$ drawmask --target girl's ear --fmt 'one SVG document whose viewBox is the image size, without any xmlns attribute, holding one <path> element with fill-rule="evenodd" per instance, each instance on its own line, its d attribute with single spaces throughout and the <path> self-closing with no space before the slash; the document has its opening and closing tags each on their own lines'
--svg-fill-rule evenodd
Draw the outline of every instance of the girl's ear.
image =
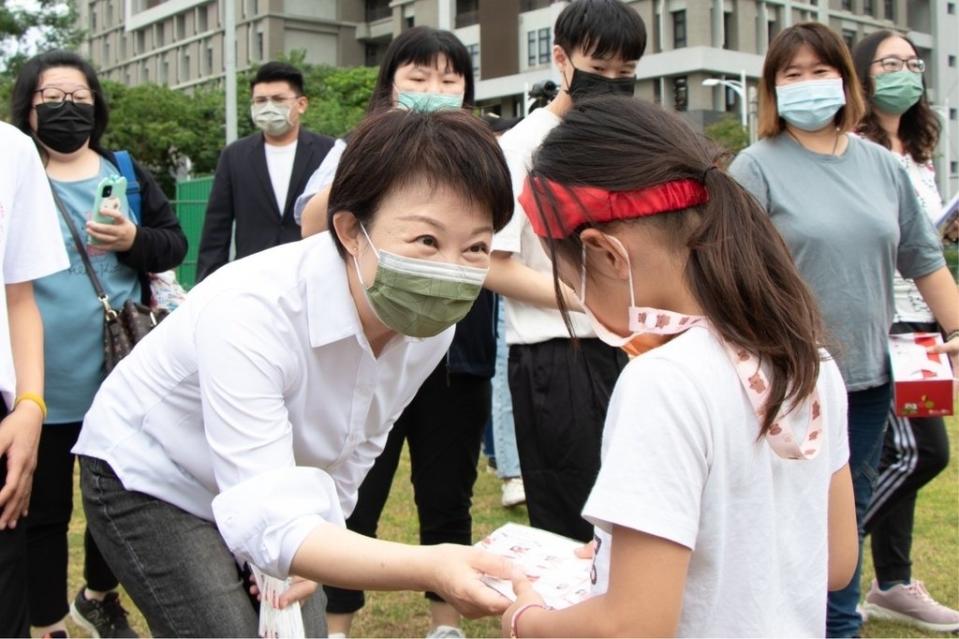
<svg viewBox="0 0 959 639">
<path fill-rule="evenodd" d="M 626 247 L 618 238 L 604 233 L 594 228 L 583 230 L 579 237 L 586 249 L 587 269 L 597 275 L 603 274 L 608 277 L 625 280 L 629 279 L 630 262 Z"/>
<path fill-rule="evenodd" d="M 359 254 L 359 223 L 356 217 L 350 211 L 337 211 L 332 218 L 333 230 L 348 253 L 355 257 Z"/>
</svg>

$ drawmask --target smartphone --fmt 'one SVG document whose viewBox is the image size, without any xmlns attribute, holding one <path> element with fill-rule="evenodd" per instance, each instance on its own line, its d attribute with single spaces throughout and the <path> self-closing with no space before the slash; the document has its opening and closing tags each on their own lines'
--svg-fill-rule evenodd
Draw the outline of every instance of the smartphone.
<svg viewBox="0 0 959 639">
<path fill-rule="evenodd" d="M 101 180 L 97 187 L 92 209 L 92 220 L 98 223 L 107 224 L 114 224 L 114 219 L 101 214 L 101 209 L 108 209 L 116 211 L 122 215 L 126 215 L 128 208 L 126 197 L 126 179 L 121 176 L 109 176 Z M 90 244 L 100 243 L 94 237 L 88 238 Z"/>
</svg>

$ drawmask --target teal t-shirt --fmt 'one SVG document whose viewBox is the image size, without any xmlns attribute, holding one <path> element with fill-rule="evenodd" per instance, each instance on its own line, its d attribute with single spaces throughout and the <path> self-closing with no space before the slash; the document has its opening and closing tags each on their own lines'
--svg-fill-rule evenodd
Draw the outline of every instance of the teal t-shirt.
<svg viewBox="0 0 959 639">
<path fill-rule="evenodd" d="M 81 421 L 90 406 L 103 378 L 103 311 L 68 228 L 58 215 L 61 233 L 70 261 L 70 269 L 34 281 L 35 297 L 43 319 L 45 375 L 45 397 L 48 408 L 47 423 L 64 423 Z M 137 272 L 119 262 L 115 253 L 87 245 L 86 249 L 92 264 L 114 308 L 119 308 L 128 298 L 140 302 L 141 290 Z M 90 217 L 97 186 L 104 177 L 120 174 L 108 161 L 101 159 L 99 172 L 95 177 L 73 182 L 52 181 L 53 187 L 69 213 L 83 241 L 87 243 L 86 222 Z"/>
<path fill-rule="evenodd" d="M 756 143 L 739 154 L 728 171 L 758 199 L 785 240 L 801 274 L 816 295 L 829 333 L 831 348 L 850 392 L 878 386 L 888 381 L 888 335 L 893 317 L 893 275 L 897 269 L 906 278 L 912 279 L 930 274 L 945 264 L 937 234 L 921 207 L 909 178 L 899 162 L 886 148 L 850 134 L 848 147 L 841 156 L 823 155 L 807 150 L 785 133 Z"/>
</svg>

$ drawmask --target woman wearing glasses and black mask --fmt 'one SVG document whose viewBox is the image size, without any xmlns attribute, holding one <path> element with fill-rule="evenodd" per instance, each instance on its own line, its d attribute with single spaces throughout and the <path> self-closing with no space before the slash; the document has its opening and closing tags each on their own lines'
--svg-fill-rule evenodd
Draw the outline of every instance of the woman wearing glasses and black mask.
<svg viewBox="0 0 959 639">
<path fill-rule="evenodd" d="M 914 514 L 918 491 L 947 467 L 949 459 L 949 441 L 942 417 L 914 418 L 897 417 L 891 409 L 887 421 L 876 489 L 863 521 L 864 530 L 871 535 L 871 546 L 876 576 L 862 606 L 867 617 L 899 620 L 927 631 L 947 632 L 959 630 L 959 612 L 937 602 L 911 574 L 911 550 Z M 866 98 L 866 113 L 858 129 L 861 135 L 890 150 L 904 167 L 924 213 L 932 222 L 938 218 L 942 207 L 932 160 L 940 133 L 940 125 L 927 100 L 923 78 L 925 64 L 911 40 L 884 29 L 859 41 L 853 52 L 854 65 Z M 935 318 L 913 282 L 903 278 L 896 272 L 894 278 L 895 315 L 891 333 L 940 331 Z"/>
<path fill-rule="evenodd" d="M 28 589 L 30 623 L 40 636 L 67 636 L 64 621 L 67 611 L 67 533 L 72 509 L 74 457 L 70 452 L 78 437 L 83 417 L 104 378 L 103 312 L 72 233 L 65 220 L 69 219 L 113 307 L 120 308 L 127 300 L 148 303 L 151 292 L 146 273 L 166 271 L 182 262 L 188 244 L 168 201 L 151 176 L 134 163 L 134 171 L 141 193 L 139 224 L 135 223 L 124 194 L 115 192 L 112 198 L 97 198 L 98 187 L 105 178 L 121 176 L 116 156 L 101 145 L 108 121 L 108 107 L 92 66 L 71 52 L 55 51 L 34 57 L 26 63 L 17 78 L 11 101 L 11 123 L 35 139 L 58 205 L 60 232 L 70 260 L 70 268 L 34 282 L 34 291 L 44 324 L 44 359 L 47 412 L 42 430 L 27 526 L 29 574 Z M 85 537 L 84 585 L 69 604 L 74 621 L 96 636 L 134 636 L 115 590 L 118 583 L 88 533 Z M 93 212 L 95 200 L 106 202 L 102 210 Z"/>
</svg>

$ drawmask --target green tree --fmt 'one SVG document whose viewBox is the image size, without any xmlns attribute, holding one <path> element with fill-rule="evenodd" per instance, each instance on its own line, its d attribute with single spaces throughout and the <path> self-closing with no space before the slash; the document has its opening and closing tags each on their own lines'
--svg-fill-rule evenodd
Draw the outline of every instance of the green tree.
<svg viewBox="0 0 959 639">
<path fill-rule="evenodd" d="M 732 154 L 735 155 L 748 146 L 749 142 L 749 135 L 747 130 L 740 124 L 739 120 L 731 116 L 726 116 L 721 119 L 705 127 L 704 132 L 706 136 L 716 143 L 723 147 Z"/>
<path fill-rule="evenodd" d="M 35 52 L 58 48 L 73 49 L 79 44 L 83 36 L 83 32 L 77 25 L 77 12 L 74 0 L 35 0 L 30 4 L 11 6 L 10 2 L 4 0 L 0 5 L 0 70 L 6 74 L 15 75 L 22 63 Z"/>
</svg>

